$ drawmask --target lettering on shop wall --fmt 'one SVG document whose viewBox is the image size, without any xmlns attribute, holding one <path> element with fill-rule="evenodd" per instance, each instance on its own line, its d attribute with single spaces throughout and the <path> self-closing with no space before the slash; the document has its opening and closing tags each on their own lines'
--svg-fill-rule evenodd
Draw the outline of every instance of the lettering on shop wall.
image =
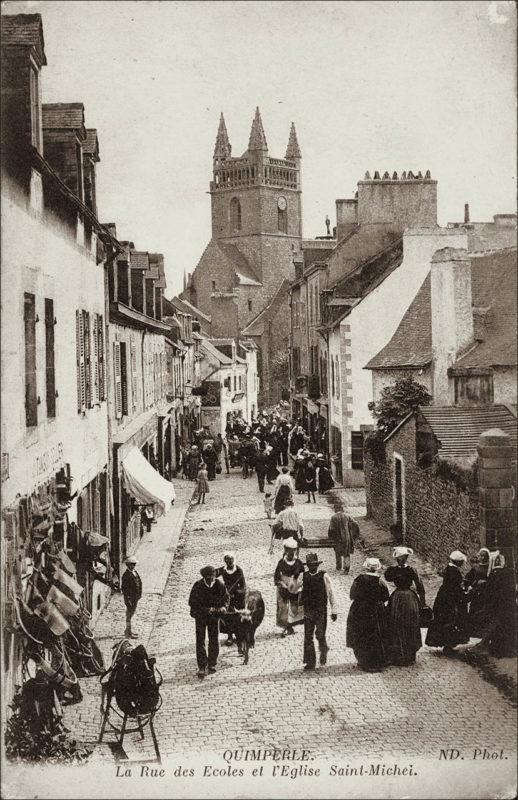
<svg viewBox="0 0 518 800">
<path fill-rule="evenodd" d="M 57 466 L 63 463 L 63 454 L 64 450 L 62 442 L 58 442 L 56 445 L 50 448 L 35 458 L 33 464 L 33 477 L 37 478 L 45 474 Z"/>
</svg>

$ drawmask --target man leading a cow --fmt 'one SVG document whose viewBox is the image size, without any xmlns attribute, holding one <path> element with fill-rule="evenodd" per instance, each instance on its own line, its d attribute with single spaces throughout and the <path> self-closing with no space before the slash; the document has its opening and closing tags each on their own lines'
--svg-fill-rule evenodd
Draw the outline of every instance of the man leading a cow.
<svg viewBox="0 0 518 800">
<path fill-rule="evenodd" d="M 189 598 L 190 614 L 195 620 L 196 654 L 198 669 L 197 675 L 201 679 L 205 677 L 207 666 L 209 674 L 215 673 L 219 650 L 219 618 L 227 610 L 229 603 L 229 595 L 222 581 L 216 579 L 216 569 L 211 566 L 205 566 L 200 571 L 202 578 L 194 583 Z M 207 634 L 208 636 L 208 658 L 205 643 Z"/>
</svg>

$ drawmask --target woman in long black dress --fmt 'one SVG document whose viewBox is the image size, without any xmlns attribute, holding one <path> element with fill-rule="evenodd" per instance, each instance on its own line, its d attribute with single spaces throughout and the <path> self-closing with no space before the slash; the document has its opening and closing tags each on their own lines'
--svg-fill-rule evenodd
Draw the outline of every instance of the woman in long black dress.
<svg viewBox="0 0 518 800">
<path fill-rule="evenodd" d="M 346 633 L 346 646 L 352 648 L 360 668 L 369 672 L 378 672 L 387 664 L 387 632 L 385 603 L 389 598 L 389 592 L 385 583 L 380 581 L 380 575 L 382 568 L 381 562 L 376 558 L 367 558 L 363 565 L 364 573 L 359 575 L 353 582 L 350 592 L 350 597 L 352 601 L 347 620 Z"/>
<path fill-rule="evenodd" d="M 506 566 L 505 558 L 499 551 L 492 554 L 492 569 L 489 575 L 486 589 L 488 597 L 487 602 L 492 621 L 491 630 L 485 642 L 488 646 L 489 652 L 496 657 L 515 657 L 517 649 L 517 620 L 516 597 L 516 582 L 514 572 L 510 567 Z"/>
<path fill-rule="evenodd" d="M 422 642 L 419 621 L 419 611 L 420 605 L 425 605 L 425 594 L 424 587 L 416 571 L 407 563 L 409 556 L 413 554 L 413 549 L 402 546 L 397 546 L 392 553 L 398 565 L 387 568 L 385 575 L 385 580 L 395 584 L 395 590 L 390 597 L 388 605 L 390 645 L 389 650 L 390 660 L 392 664 L 400 666 L 408 666 L 415 663 L 416 653 L 422 647 Z"/>
<path fill-rule="evenodd" d="M 274 575 L 274 582 L 277 588 L 277 607 L 276 622 L 277 626 L 283 629 L 283 636 L 295 634 L 294 625 L 303 624 L 304 614 L 300 598 L 302 589 L 302 581 L 301 576 L 304 571 L 304 563 L 297 557 L 298 551 L 298 543 L 294 538 L 289 538 L 284 541 L 284 554 L 278 563 Z"/>
<path fill-rule="evenodd" d="M 487 583 L 492 567 L 492 562 L 489 549 L 481 548 L 472 562 L 472 567 L 466 575 L 463 582 L 463 587 L 466 593 L 469 606 L 467 618 L 467 631 L 471 637 L 482 638 L 490 634 L 492 619 L 488 603 Z"/>
<path fill-rule="evenodd" d="M 334 486 L 334 482 L 328 463 L 324 458 L 323 454 L 318 454 L 317 458 L 318 478 L 318 490 L 319 494 L 323 494 L 330 490 Z"/>
<path fill-rule="evenodd" d="M 316 472 L 314 464 L 312 459 L 310 458 L 307 463 L 304 474 L 305 484 L 305 490 L 308 494 L 308 498 L 307 503 L 311 503 L 311 497 L 313 498 L 313 502 L 316 503 L 315 493 L 316 489 Z"/>
<path fill-rule="evenodd" d="M 443 574 L 443 582 L 437 594 L 433 608 L 434 618 L 429 627 L 425 643 L 429 646 L 436 647 L 443 647 L 444 654 L 451 654 L 455 646 L 469 641 L 469 636 L 467 630 L 467 598 L 463 586 L 462 568 L 468 558 L 463 553 L 457 550 L 452 552 L 449 557 L 449 563 Z"/>
</svg>

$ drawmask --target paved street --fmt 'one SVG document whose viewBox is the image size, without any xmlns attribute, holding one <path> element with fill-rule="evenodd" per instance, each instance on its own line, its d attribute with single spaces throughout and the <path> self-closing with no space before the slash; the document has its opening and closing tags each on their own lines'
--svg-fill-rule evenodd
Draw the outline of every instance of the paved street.
<svg viewBox="0 0 518 800">
<path fill-rule="evenodd" d="M 150 609 L 155 621 L 148 647 L 164 677 L 163 706 L 155 720 L 163 757 L 225 748 L 298 746 L 309 749 L 314 757 L 374 757 L 423 756 L 437 757 L 440 748 L 490 746 L 512 750 L 515 738 L 515 712 L 511 704 L 469 665 L 423 648 L 414 667 L 390 668 L 379 674 L 367 674 L 357 668 L 352 651 L 345 648 L 345 627 L 351 583 L 365 555 L 359 551 L 353 555 L 351 576 L 336 575 L 332 550 L 318 550 L 335 585 L 339 606 L 339 620 L 328 625 L 329 657 L 327 666 L 309 674 L 302 671 L 302 630 L 283 640 L 275 624 L 274 568 L 281 553 L 280 545 L 268 556 L 270 535 L 255 477 L 245 481 L 236 473 L 213 482 L 206 506 L 191 506 L 161 601 L 157 596 Z M 200 681 L 196 676 L 193 623 L 187 603 L 190 588 L 204 563 L 221 564 L 224 550 L 234 550 L 251 588 L 262 591 L 267 610 L 247 667 L 234 648 L 221 647 L 217 673 Z M 98 679 L 82 680 L 86 701 L 67 712 L 74 715 L 73 727 L 78 738 L 93 741 L 99 727 Z M 308 537 L 324 535 L 331 510 L 325 498 L 319 497 L 316 505 L 305 505 L 305 497 L 295 497 Z M 149 739 L 140 742 L 136 735 L 124 741 L 127 757 L 151 756 Z M 351 514 L 362 517 L 364 511 L 361 491 L 345 492 Z M 109 748 L 103 744 L 96 753 L 104 759 L 114 758 Z M 99 622 L 98 634 L 108 623 Z"/>
</svg>

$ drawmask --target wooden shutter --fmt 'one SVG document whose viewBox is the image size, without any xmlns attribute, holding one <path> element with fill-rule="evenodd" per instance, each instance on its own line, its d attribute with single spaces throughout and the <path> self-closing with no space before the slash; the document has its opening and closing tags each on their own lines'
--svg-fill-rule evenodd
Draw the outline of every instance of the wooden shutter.
<svg viewBox="0 0 518 800">
<path fill-rule="evenodd" d="M 90 315 L 88 311 L 83 311 L 83 327 L 84 349 L 85 373 L 85 408 L 91 408 L 93 403 L 92 380 L 92 367 L 90 325 Z"/>
<path fill-rule="evenodd" d="M 53 419 L 56 415 L 56 400 L 55 377 L 55 348 L 54 325 L 54 308 L 52 299 L 45 298 L 45 345 L 46 361 L 45 365 L 46 373 L 46 398 L 47 416 Z"/>
<path fill-rule="evenodd" d="M 99 369 L 98 346 L 98 313 L 93 313 L 93 332 L 92 330 L 93 337 L 93 404 L 99 404 Z"/>
<path fill-rule="evenodd" d="M 136 350 L 134 338 L 132 337 L 130 341 L 130 361 L 131 381 L 132 403 L 132 411 L 136 413 L 137 407 L 137 375 L 136 354 Z"/>
<path fill-rule="evenodd" d="M 121 375 L 120 344 L 119 342 L 114 342 L 113 348 L 114 352 L 114 393 L 115 415 L 116 419 L 122 418 L 122 398 Z"/>
<path fill-rule="evenodd" d="M 120 342 L 120 367 L 121 391 L 122 415 L 128 415 L 128 386 L 127 363 L 127 347 L 125 342 Z"/>
<path fill-rule="evenodd" d="M 98 374 L 99 396 L 99 400 L 103 402 L 106 398 L 105 379 L 104 339 L 103 315 L 98 315 L 98 328 L 97 332 L 98 340 Z"/>
<path fill-rule="evenodd" d="M 36 369 L 36 327 L 35 294 L 24 293 L 24 333 L 25 355 L 25 402 L 26 424 L 29 427 L 37 425 L 37 405 L 38 401 L 37 394 Z"/>
</svg>

